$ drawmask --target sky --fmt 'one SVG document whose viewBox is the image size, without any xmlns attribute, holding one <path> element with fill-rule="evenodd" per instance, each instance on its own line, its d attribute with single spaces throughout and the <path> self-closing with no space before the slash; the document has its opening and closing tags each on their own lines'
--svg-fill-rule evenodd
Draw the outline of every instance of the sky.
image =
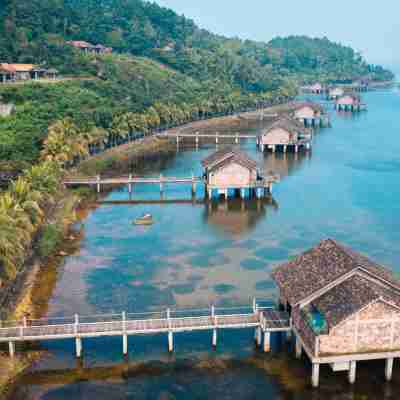
<svg viewBox="0 0 400 400">
<path fill-rule="evenodd" d="M 326 36 L 331 40 L 346 44 L 361 52 L 370 63 L 383 64 L 390 67 L 396 67 L 400 71 L 400 0 L 335 0 L 331 1 L 323 0 L 176 0 L 154 0 L 160 5 L 169 8 L 192 19 L 201 27 L 225 36 L 262 41 L 268 41 L 275 36 L 304 35 L 315 37 L 321 37 Z"/>
</svg>

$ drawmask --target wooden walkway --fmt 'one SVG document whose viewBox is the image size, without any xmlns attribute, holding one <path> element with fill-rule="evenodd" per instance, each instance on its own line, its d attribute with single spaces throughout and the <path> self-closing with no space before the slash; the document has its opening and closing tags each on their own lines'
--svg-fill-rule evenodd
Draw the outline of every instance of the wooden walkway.
<svg viewBox="0 0 400 400">
<path fill-rule="evenodd" d="M 252 311 L 249 307 L 227 308 L 214 308 L 199 310 L 177 310 L 173 311 L 169 309 L 163 312 L 159 312 L 136 314 L 129 314 L 125 313 L 84 317 L 77 315 L 71 318 L 61 318 L 14 321 L 9 322 L 5 321 L 0 323 L 0 342 L 8 342 L 10 355 L 13 356 L 15 352 L 15 342 L 26 342 L 47 340 L 76 339 L 76 356 L 81 357 L 82 347 L 82 338 L 89 338 L 109 336 L 121 336 L 123 340 L 123 353 L 127 355 L 128 347 L 128 336 L 133 335 L 168 333 L 168 350 L 173 352 L 173 333 L 210 330 L 214 332 L 212 343 L 215 347 L 217 343 L 217 329 L 232 329 L 255 328 L 257 342 L 261 346 L 262 334 L 268 335 L 272 332 L 285 332 L 291 330 L 291 323 L 287 313 L 278 311 L 270 307 L 260 307 L 254 303 Z M 269 350 L 269 335 L 265 343 L 264 348 Z"/>
<path fill-rule="evenodd" d="M 164 185 L 169 184 L 191 185 L 192 195 L 195 195 L 197 184 L 205 184 L 203 177 L 197 177 L 193 175 L 189 177 L 170 177 L 161 175 L 157 177 L 137 177 L 130 175 L 126 176 L 111 178 L 104 178 L 100 176 L 81 178 L 79 177 L 75 178 L 71 178 L 64 180 L 64 185 L 68 187 L 77 186 L 83 186 L 96 187 L 99 194 L 101 192 L 101 188 L 107 185 L 120 186 L 127 185 L 129 194 L 132 194 L 133 186 L 137 184 L 146 184 L 159 185 L 160 191 L 162 194 L 164 191 Z M 251 188 L 260 187 L 271 188 L 272 184 L 276 182 L 279 182 L 280 178 L 278 175 L 271 175 L 262 173 L 257 181 L 252 182 L 245 186 Z"/>
</svg>

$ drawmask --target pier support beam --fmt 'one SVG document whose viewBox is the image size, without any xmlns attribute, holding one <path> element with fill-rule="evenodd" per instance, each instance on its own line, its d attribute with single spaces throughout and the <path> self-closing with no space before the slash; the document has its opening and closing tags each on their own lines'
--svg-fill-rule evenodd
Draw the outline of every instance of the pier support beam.
<svg viewBox="0 0 400 400">
<path fill-rule="evenodd" d="M 125 357 L 128 353 L 128 338 L 127 334 L 124 334 L 122 338 L 123 338 L 123 354 Z"/>
<path fill-rule="evenodd" d="M 299 359 L 301 358 L 302 354 L 302 346 L 300 341 L 298 337 L 296 337 L 295 344 L 295 350 L 296 358 Z"/>
<path fill-rule="evenodd" d="M 392 378 L 394 359 L 392 358 L 388 358 L 387 360 L 386 358 L 385 369 L 385 375 L 386 381 L 390 382 Z"/>
<path fill-rule="evenodd" d="M 129 175 L 129 179 L 128 190 L 130 196 L 132 193 L 132 174 Z"/>
<path fill-rule="evenodd" d="M 75 339 L 76 351 L 76 356 L 77 358 L 81 358 L 82 354 L 82 339 L 80 337 L 76 337 Z"/>
<path fill-rule="evenodd" d="M 350 365 L 348 373 L 348 379 L 350 384 L 354 384 L 356 379 L 356 361 L 350 361 Z"/>
<path fill-rule="evenodd" d="M 122 314 L 122 323 L 123 337 L 122 335 L 123 343 L 123 354 L 125 357 L 128 353 L 128 337 L 126 331 L 126 314 L 124 311 Z"/>
<path fill-rule="evenodd" d="M 171 331 L 169 332 L 168 333 L 168 350 L 171 354 L 172 353 L 174 349 L 173 342 L 173 332 Z"/>
<path fill-rule="evenodd" d="M 100 193 L 101 191 L 101 186 L 100 181 L 101 179 L 99 174 L 97 177 L 97 193 Z"/>
<path fill-rule="evenodd" d="M 315 389 L 316 388 L 319 386 L 319 379 L 320 365 L 317 363 L 313 363 L 312 366 L 312 385 Z"/>
<path fill-rule="evenodd" d="M 263 351 L 266 353 L 270 351 L 270 332 L 266 331 L 265 330 L 264 334 Z"/>
<path fill-rule="evenodd" d="M 217 329 L 213 329 L 212 338 L 212 345 L 215 349 L 217 346 Z"/>
<path fill-rule="evenodd" d="M 262 332 L 261 327 L 257 327 L 255 331 L 255 339 L 257 347 L 261 347 L 262 341 Z"/>
<path fill-rule="evenodd" d="M 15 354 L 15 342 L 9 342 L 9 354 L 11 358 L 14 358 Z"/>
</svg>

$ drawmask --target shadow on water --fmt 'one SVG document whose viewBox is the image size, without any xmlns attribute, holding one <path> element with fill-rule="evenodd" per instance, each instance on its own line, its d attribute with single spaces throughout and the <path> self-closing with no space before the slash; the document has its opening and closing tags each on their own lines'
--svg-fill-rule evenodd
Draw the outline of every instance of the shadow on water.
<svg viewBox="0 0 400 400">
<path fill-rule="evenodd" d="M 257 223 L 258 222 L 267 216 L 267 210 L 276 211 L 279 209 L 278 203 L 271 197 L 261 199 L 253 200 L 230 199 L 229 201 L 220 200 L 218 201 L 210 201 L 205 204 L 203 217 L 205 222 L 219 230 L 234 236 L 249 232 L 254 229 Z"/>
</svg>

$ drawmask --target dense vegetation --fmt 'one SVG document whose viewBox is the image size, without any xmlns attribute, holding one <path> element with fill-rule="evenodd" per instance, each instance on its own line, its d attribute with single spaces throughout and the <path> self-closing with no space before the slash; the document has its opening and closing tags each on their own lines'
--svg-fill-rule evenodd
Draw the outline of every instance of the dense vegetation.
<svg viewBox="0 0 400 400">
<path fill-rule="evenodd" d="M 28 249 L 43 226 L 46 212 L 55 203 L 59 189 L 58 183 L 63 170 L 81 158 L 102 148 L 128 141 L 140 132 L 145 134 L 154 129 L 288 98 L 295 96 L 298 83 L 318 81 L 351 80 L 361 76 L 379 80 L 392 79 L 391 73 L 378 66 L 369 65 L 353 49 L 322 39 L 300 37 L 278 38 L 266 43 L 224 38 L 200 29 L 192 21 L 169 10 L 141 0 L 1 0 L 0 5 L 0 62 L 31 63 L 58 69 L 62 75 L 77 78 L 59 83 L 46 84 L 0 85 L 1 101 L 14 103 L 17 107 L 16 113 L 0 120 L 0 160 L 7 161 L 16 169 L 25 168 L 25 172 L 0 197 L 0 280 L 12 281 L 23 264 Z M 115 54 L 106 56 L 86 55 L 68 45 L 67 40 L 84 40 L 113 47 Z M 43 232 L 47 244 L 58 241 L 54 231 Z M 47 245 L 41 247 L 41 254 L 49 254 Z"/>
</svg>

